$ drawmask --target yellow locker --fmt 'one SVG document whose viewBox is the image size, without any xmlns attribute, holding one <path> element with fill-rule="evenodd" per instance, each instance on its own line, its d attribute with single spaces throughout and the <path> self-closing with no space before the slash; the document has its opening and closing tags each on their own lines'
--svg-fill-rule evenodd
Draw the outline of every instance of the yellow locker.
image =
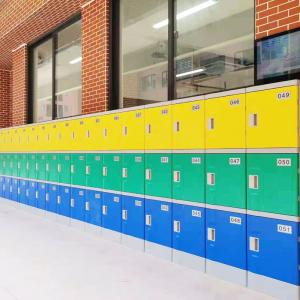
<svg viewBox="0 0 300 300">
<path fill-rule="evenodd" d="M 20 147 L 20 151 L 25 152 L 28 150 L 28 137 L 27 128 L 25 127 L 23 127 L 19 129 L 19 133 Z"/>
<path fill-rule="evenodd" d="M 60 129 L 58 125 L 58 122 L 50 122 L 46 127 L 46 133 L 47 147 L 47 151 L 55 151 L 59 150 L 59 138 L 60 134 L 59 133 Z"/>
<path fill-rule="evenodd" d="M 13 129 L 12 142 L 13 148 L 12 146 L 13 150 L 11 151 L 17 152 L 21 151 L 20 150 L 19 140 L 18 129 Z"/>
<path fill-rule="evenodd" d="M 70 129 L 72 141 L 72 148 L 68 150 L 78 150 L 76 151 L 82 150 L 86 150 L 86 139 L 87 141 L 86 132 L 86 119 L 84 118 L 80 118 L 78 119 L 70 120 Z"/>
<path fill-rule="evenodd" d="M 163 104 L 158 104 L 150 105 L 145 107 L 145 128 L 146 132 L 145 139 L 145 150 L 160 150 L 164 149 L 167 150 L 172 149 L 172 106 L 167 104 Z"/>
<path fill-rule="evenodd" d="M 248 88 L 246 97 L 247 101 L 247 124 L 246 128 L 247 142 L 247 148 L 291 148 L 298 147 L 298 96 L 299 92 L 297 82 L 293 81 L 294 85 L 290 85 L 282 87 L 274 88 L 277 85 L 268 85 L 259 87 L 260 90 L 255 91 L 255 88 L 249 89 Z"/>
<path fill-rule="evenodd" d="M 73 150 L 75 135 L 74 129 L 72 125 L 72 120 L 64 120 L 66 121 L 61 121 L 57 123 L 57 137 L 58 141 L 57 148 L 58 151 L 68 151 Z"/>
<path fill-rule="evenodd" d="M 245 127 L 246 119 L 246 107 L 245 90 L 241 88 L 240 90 L 225 92 L 217 94 L 213 94 L 206 97 L 205 110 L 205 143 L 207 149 L 244 149 L 246 146 Z"/>
<path fill-rule="evenodd" d="M 7 130 L 6 144 L 6 148 L 8 152 L 12 151 L 12 137 L 11 130 Z"/>
<path fill-rule="evenodd" d="M 103 139 L 102 120 L 101 115 L 97 115 L 97 116 L 88 117 L 87 122 L 87 137 L 88 135 L 87 142 L 87 149 L 91 151 L 99 151 L 101 148 L 102 143 L 103 145 Z"/>
<path fill-rule="evenodd" d="M 173 150 L 205 149 L 205 130 L 204 126 L 205 110 L 205 104 L 204 97 L 198 97 L 198 99 L 194 101 L 174 101 L 172 108 L 173 134 Z"/>
<path fill-rule="evenodd" d="M 48 127 L 49 125 L 45 123 L 42 124 L 37 126 L 37 140 L 38 144 L 37 149 L 40 153 L 41 152 L 49 150 L 48 133 Z"/>
<path fill-rule="evenodd" d="M 122 126 L 121 150 L 144 150 L 145 144 L 145 115 L 144 106 L 122 112 L 120 115 Z"/>
</svg>

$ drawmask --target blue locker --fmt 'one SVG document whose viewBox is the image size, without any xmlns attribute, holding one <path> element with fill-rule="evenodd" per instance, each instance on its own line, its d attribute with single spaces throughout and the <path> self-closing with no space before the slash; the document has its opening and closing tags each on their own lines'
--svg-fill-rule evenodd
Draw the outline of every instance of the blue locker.
<svg viewBox="0 0 300 300">
<path fill-rule="evenodd" d="M 101 226 L 102 206 L 102 200 L 101 193 L 97 191 L 89 190 L 86 191 L 87 194 L 86 199 L 86 222 L 87 222 L 94 225 Z"/>
<path fill-rule="evenodd" d="M 11 188 L 11 178 L 7 177 L 5 177 L 4 192 L 4 198 L 9 199 L 10 199 L 11 190 L 10 186 Z"/>
<path fill-rule="evenodd" d="M 45 183 L 37 183 L 37 192 L 38 190 L 37 197 L 37 207 L 42 210 L 46 210 L 46 197 L 47 187 Z"/>
<path fill-rule="evenodd" d="M 172 248 L 172 203 L 161 201 L 145 199 L 145 240 L 151 242 L 168 247 Z"/>
<path fill-rule="evenodd" d="M 19 184 L 19 180 L 17 179 L 12 179 L 12 186 L 11 199 L 16 202 L 20 201 L 19 200 L 18 193 Z"/>
<path fill-rule="evenodd" d="M 20 203 L 24 204 L 28 204 L 29 191 L 28 186 L 28 181 L 21 179 L 19 183 L 19 195 Z"/>
<path fill-rule="evenodd" d="M 58 186 L 54 184 L 47 184 L 46 199 L 46 210 L 53 213 L 57 213 L 57 202 Z"/>
<path fill-rule="evenodd" d="M 246 216 L 245 214 L 206 208 L 206 228 L 207 232 L 206 247 L 206 258 L 213 261 L 238 268 L 242 270 L 246 270 L 247 259 L 246 255 L 247 251 L 246 246 Z"/>
<path fill-rule="evenodd" d="M 173 203 L 173 247 L 174 249 L 201 257 L 205 257 L 205 212 L 204 208 L 200 207 Z"/>
<path fill-rule="evenodd" d="M 85 221 L 85 209 L 86 195 L 86 191 L 82 189 L 73 187 L 71 189 L 70 214 L 71 218 L 82 221 Z"/>
<path fill-rule="evenodd" d="M 4 197 L 5 189 L 4 187 L 5 183 L 5 177 L 1 176 L 0 177 L 0 197 Z"/>
<path fill-rule="evenodd" d="M 106 192 L 102 194 L 103 199 L 102 210 L 102 227 L 111 230 L 118 232 L 121 232 L 122 228 L 121 227 L 121 195 L 113 193 L 108 193 Z"/>
<path fill-rule="evenodd" d="M 59 186 L 58 189 L 58 199 L 57 210 L 58 214 L 59 214 L 66 217 L 70 217 L 70 211 L 71 207 L 70 206 L 71 192 L 71 188 L 68 186 Z"/>
<path fill-rule="evenodd" d="M 300 285 L 299 276 L 299 244 L 298 240 L 299 236 L 299 223 L 296 222 L 248 215 L 247 225 L 248 227 L 248 271 L 257 274 L 275 279 L 295 285 Z"/>
<path fill-rule="evenodd" d="M 37 207 L 37 183 L 32 181 L 29 181 L 28 184 L 29 192 L 28 201 L 28 205 L 35 207 Z"/>
<path fill-rule="evenodd" d="M 128 196 L 126 195 L 122 195 L 122 233 L 127 235 L 141 239 L 144 239 L 145 235 L 145 211 L 144 198 Z"/>
</svg>

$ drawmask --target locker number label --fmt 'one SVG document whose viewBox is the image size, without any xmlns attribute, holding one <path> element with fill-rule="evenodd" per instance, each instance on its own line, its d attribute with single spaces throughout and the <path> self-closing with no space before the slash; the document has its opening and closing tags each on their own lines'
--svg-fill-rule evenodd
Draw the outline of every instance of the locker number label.
<svg viewBox="0 0 300 300">
<path fill-rule="evenodd" d="M 199 157 L 193 157 L 192 160 L 192 164 L 201 164 L 201 158 Z"/>
<path fill-rule="evenodd" d="M 193 105 L 192 107 L 192 111 L 199 111 L 200 109 L 200 105 Z"/>
<path fill-rule="evenodd" d="M 161 157 L 161 163 L 168 163 L 169 159 L 168 161 L 168 157 Z"/>
<path fill-rule="evenodd" d="M 192 217 L 202 218 L 201 217 L 201 211 L 197 210 L 192 210 Z"/>
<path fill-rule="evenodd" d="M 167 115 L 168 113 L 168 109 L 164 109 L 162 110 L 161 111 L 162 116 L 163 115 Z"/>
<path fill-rule="evenodd" d="M 136 157 L 135 158 L 135 162 L 140 163 L 142 162 L 142 157 L 138 156 Z"/>
<path fill-rule="evenodd" d="M 291 167 L 291 159 L 282 158 L 278 158 L 277 161 L 277 166 L 282 167 Z"/>
<path fill-rule="evenodd" d="M 139 200 L 135 200 L 135 206 L 140 207 L 142 206 L 142 201 Z"/>
<path fill-rule="evenodd" d="M 242 222 L 241 218 L 232 216 L 230 216 L 230 223 L 233 224 L 241 225 L 242 223 Z"/>
<path fill-rule="evenodd" d="M 240 105 L 240 99 L 238 98 L 236 99 L 231 99 L 230 102 L 230 106 L 235 106 Z"/>
<path fill-rule="evenodd" d="M 232 165 L 240 165 L 241 163 L 241 162 L 240 158 L 229 158 L 229 164 Z"/>
<path fill-rule="evenodd" d="M 277 99 L 280 100 L 285 100 L 291 98 L 291 92 L 289 91 L 284 91 L 286 92 L 281 92 L 277 94 Z"/>
<path fill-rule="evenodd" d="M 169 206 L 167 205 L 161 205 L 161 211 L 165 211 L 168 212 L 169 210 Z"/>
<path fill-rule="evenodd" d="M 281 233 L 290 234 L 292 234 L 292 227 L 287 225 L 278 224 L 277 227 L 277 231 Z"/>
</svg>

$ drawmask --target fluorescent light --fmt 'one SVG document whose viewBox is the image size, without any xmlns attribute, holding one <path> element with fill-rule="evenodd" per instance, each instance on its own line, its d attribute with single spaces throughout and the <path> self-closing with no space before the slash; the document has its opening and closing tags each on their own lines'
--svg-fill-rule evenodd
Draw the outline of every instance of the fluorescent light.
<svg viewBox="0 0 300 300">
<path fill-rule="evenodd" d="M 203 68 L 199 68 L 201 69 L 197 69 L 195 70 L 182 73 L 176 75 L 177 78 L 184 77 L 190 75 L 198 74 L 203 72 L 207 69 Z"/>
<path fill-rule="evenodd" d="M 183 12 L 177 14 L 176 19 L 179 20 L 196 13 L 200 11 L 216 4 L 217 4 L 218 0 L 207 0 L 209 1 L 202 2 L 202 3 L 184 11 L 181 11 Z M 155 29 L 159 29 L 168 25 L 170 20 L 166 19 L 153 25 L 154 30 Z"/>
<path fill-rule="evenodd" d="M 76 58 L 70 61 L 69 64 L 76 64 L 82 61 L 82 57 L 77 57 L 79 58 Z"/>
</svg>

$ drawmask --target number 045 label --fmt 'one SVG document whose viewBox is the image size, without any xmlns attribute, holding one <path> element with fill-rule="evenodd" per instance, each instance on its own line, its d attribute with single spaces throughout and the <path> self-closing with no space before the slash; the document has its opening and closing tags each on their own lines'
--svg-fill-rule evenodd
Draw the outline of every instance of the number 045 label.
<svg viewBox="0 0 300 300">
<path fill-rule="evenodd" d="M 291 167 L 292 163 L 290 158 L 278 158 L 277 161 L 277 166 L 282 167 Z"/>
</svg>

